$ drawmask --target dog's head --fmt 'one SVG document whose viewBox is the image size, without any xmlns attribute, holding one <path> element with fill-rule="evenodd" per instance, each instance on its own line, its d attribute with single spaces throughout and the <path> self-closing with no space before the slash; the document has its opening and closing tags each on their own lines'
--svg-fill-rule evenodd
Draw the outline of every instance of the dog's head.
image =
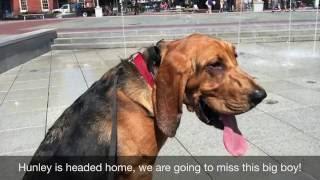
<svg viewBox="0 0 320 180">
<path fill-rule="evenodd" d="M 162 41 L 157 44 L 161 58 L 161 62 L 156 74 L 155 81 L 155 86 L 153 92 L 153 99 L 155 114 L 158 126 L 163 133 L 170 137 L 174 136 L 179 123 L 182 112 L 182 104 L 186 105 L 189 111 L 194 111 L 197 115 L 199 119 L 207 124 L 213 125 L 220 129 L 224 129 L 225 147 L 234 155 L 241 154 L 239 147 L 243 140 L 236 123 L 235 115 L 243 113 L 251 109 L 263 100 L 266 96 L 266 92 L 254 81 L 252 77 L 240 69 L 236 60 L 237 56 L 234 46 L 230 43 L 203 35 L 195 34 L 182 39 L 169 42 Z M 237 146 L 233 143 L 241 143 Z"/>
</svg>

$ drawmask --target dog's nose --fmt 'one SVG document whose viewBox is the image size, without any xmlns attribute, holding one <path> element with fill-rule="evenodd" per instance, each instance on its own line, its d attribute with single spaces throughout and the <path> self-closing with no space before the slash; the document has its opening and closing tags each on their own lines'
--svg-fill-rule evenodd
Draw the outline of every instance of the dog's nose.
<svg viewBox="0 0 320 180">
<path fill-rule="evenodd" d="M 249 95 L 251 102 L 255 104 L 256 105 L 260 103 L 263 99 L 267 97 L 267 94 L 265 90 L 263 89 L 257 89 L 255 90 Z"/>
</svg>

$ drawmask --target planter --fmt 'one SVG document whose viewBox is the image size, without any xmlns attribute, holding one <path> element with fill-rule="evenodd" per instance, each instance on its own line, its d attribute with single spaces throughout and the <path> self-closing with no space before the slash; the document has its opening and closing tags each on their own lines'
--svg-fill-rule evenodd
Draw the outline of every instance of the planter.
<svg viewBox="0 0 320 180">
<path fill-rule="evenodd" d="M 102 8 L 99 6 L 98 5 L 95 9 L 95 16 L 98 17 L 103 17 L 103 15 Z M 86 11 L 86 13 L 87 13 L 87 12 Z M 83 16 L 84 16 L 84 15 L 83 14 Z"/>
<path fill-rule="evenodd" d="M 263 12 L 264 3 L 262 2 L 254 2 L 253 5 L 253 11 L 256 12 Z"/>
</svg>

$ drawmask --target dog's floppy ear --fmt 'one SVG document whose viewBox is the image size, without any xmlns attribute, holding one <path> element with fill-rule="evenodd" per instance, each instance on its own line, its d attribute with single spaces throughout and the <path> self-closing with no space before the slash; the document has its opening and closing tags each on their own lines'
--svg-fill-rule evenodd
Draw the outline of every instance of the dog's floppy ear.
<svg viewBox="0 0 320 180">
<path fill-rule="evenodd" d="M 160 49 L 156 46 L 150 46 L 152 47 L 148 47 L 143 53 L 144 59 L 148 60 L 146 62 L 148 70 L 153 74 L 155 74 L 155 68 L 158 68 L 160 65 L 161 60 Z"/>
<path fill-rule="evenodd" d="M 187 61 L 186 57 L 183 53 L 173 51 L 163 55 L 159 69 L 155 79 L 155 86 L 153 92 L 153 99 L 154 109 L 157 125 L 162 132 L 167 136 L 172 137 L 174 136 L 179 125 L 182 112 L 182 107 L 183 99 L 186 83 L 189 77 L 191 62 Z"/>
<path fill-rule="evenodd" d="M 160 65 L 161 61 L 161 53 L 163 46 L 163 44 L 166 42 L 163 40 L 161 40 L 157 42 L 156 45 L 146 48 L 144 52 L 143 53 L 144 59 L 146 59 L 147 67 L 149 71 L 150 72 L 154 75 L 156 74 L 157 70 Z"/>
</svg>

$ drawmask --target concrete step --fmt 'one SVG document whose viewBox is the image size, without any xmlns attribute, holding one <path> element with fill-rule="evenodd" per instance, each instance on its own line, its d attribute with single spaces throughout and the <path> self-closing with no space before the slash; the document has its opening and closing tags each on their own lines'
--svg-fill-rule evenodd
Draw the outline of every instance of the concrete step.
<svg viewBox="0 0 320 180">
<path fill-rule="evenodd" d="M 121 42 L 113 42 L 105 43 L 107 42 L 101 43 L 87 43 L 69 44 L 53 44 L 52 46 L 52 50 L 66 50 L 85 49 L 103 49 L 122 48 L 126 47 L 129 48 L 133 48 L 146 47 L 150 46 L 156 42 L 153 41 L 130 41 L 125 43 Z"/>
<path fill-rule="evenodd" d="M 129 48 L 138 48 L 147 47 L 152 45 L 156 43 L 159 39 L 155 40 L 142 41 L 126 41 L 126 44 L 122 41 L 114 42 L 103 42 L 89 43 L 91 42 L 85 43 L 78 43 L 60 44 L 56 44 L 52 45 L 52 49 L 55 50 L 65 50 L 86 49 L 101 49 L 122 48 L 126 47 Z M 272 37 L 272 36 L 250 37 L 243 37 L 237 38 L 233 37 L 223 38 L 223 39 L 236 44 L 237 43 L 259 43 L 280 42 L 288 42 L 289 40 L 290 39 L 291 42 L 306 41 L 314 41 L 316 37 L 312 34 L 307 34 L 305 35 L 291 35 L 290 38 L 289 37 L 288 35 L 282 36 L 278 36 Z M 318 41 L 320 41 L 320 36 L 318 35 L 316 39 Z M 165 39 L 168 40 L 172 40 L 170 39 Z"/>
<path fill-rule="evenodd" d="M 74 38 L 95 37 L 116 37 L 125 35 L 126 36 L 134 36 L 157 35 L 168 35 L 185 34 L 189 34 L 197 32 L 206 34 L 221 33 L 235 33 L 240 30 L 243 32 L 272 32 L 293 30 L 300 31 L 310 30 L 311 31 L 315 29 L 315 24 L 309 23 L 308 24 L 302 23 L 297 23 L 293 24 L 289 27 L 288 23 L 283 24 L 273 24 L 269 25 L 269 24 L 264 25 L 246 24 L 241 24 L 239 27 L 237 24 L 210 26 L 196 26 L 176 28 L 172 28 L 168 27 L 162 28 L 161 27 L 148 29 L 149 28 L 128 29 L 124 29 L 124 32 L 121 28 L 117 29 L 100 28 L 95 30 L 70 30 L 70 32 L 58 32 L 58 38 Z"/>
<path fill-rule="evenodd" d="M 240 42 L 243 43 L 279 42 L 294 41 L 310 41 L 315 39 L 315 23 L 309 22 L 294 22 L 290 23 L 285 22 L 279 23 L 251 23 L 242 22 L 244 23 L 237 24 L 231 23 L 227 24 L 207 25 L 199 24 L 199 26 L 190 25 L 190 27 L 186 25 L 182 27 L 174 27 L 166 26 L 137 28 L 139 27 L 132 27 L 125 29 L 117 28 L 105 28 L 82 30 L 81 29 L 71 30 L 74 32 L 58 32 L 58 37 L 54 42 L 53 49 L 80 49 L 103 48 L 121 48 L 125 46 L 128 47 L 146 47 L 162 39 L 171 40 L 181 38 L 193 33 L 201 33 L 209 35 L 236 43 Z M 319 40 L 320 34 L 320 29 L 319 27 L 316 33 L 317 40 Z"/>
<path fill-rule="evenodd" d="M 93 37 L 95 36 L 87 37 L 77 37 L 59 38 L 55 39 L 54 43 L 57 44 L 72 44 L 95 43 L 105 43 L 112 42 L 135 41 L 157 41 L 163 39 L 176 39 L 184 37 L 189 34 L 162 35 L 160 34 L 158 35 L 135 35 L 127 36 L 123 37 L 123 36 L 100 37 Z M 286 30 L 274 31 L 259 31 L 241 32 L 240 34 L 236 32 L 213 33 L 206 33 L 212 36 L 224 39 L 229 38 L 236 38 L 239 36 L 243 38 L 247 38 L 272 37 L 276 38 L 280 36 L 290 36 L 297 36 L 310 35 L 314 35 L 314 29 L 307 29 L 303 30 L 294 30 L 290 31 Z M 320 30 L 318 30 L 316 35 L 320 35 Z"/>
</svg>

